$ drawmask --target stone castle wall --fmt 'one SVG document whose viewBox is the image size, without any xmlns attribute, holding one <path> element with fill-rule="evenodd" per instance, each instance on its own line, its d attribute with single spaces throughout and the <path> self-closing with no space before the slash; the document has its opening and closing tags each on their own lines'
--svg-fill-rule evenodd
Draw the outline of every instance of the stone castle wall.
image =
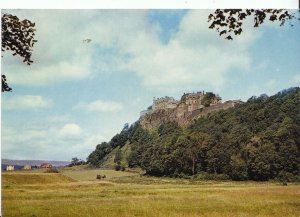
<svg viewBox="0 0 300 217">
<path fill-rule="evenodd" d="M 170 97 L 161 98 L 153 101 L 152 109 L 149 109 L 141 112 L 140 122 L 143 127 L 147 129 L 157 128 L 162 124 L 166 122 L 174 121 L 183 126 L 188 124 L 192 121 L 197 119 L 201 117 L 207 116 L 209 113 L 218 111 L 223 110 L 234 107 L 237 104 L 242 102 L 237 100 L 233 101 L 227 101 L 223 103 L 220 102 L 221 97 L 217 96 L 208 107 L 204 107 L 201 103 L 203 96 L 203 92 L 199 92 L 195 94 L 184 94 L 179 102 Z"/>
</svg>

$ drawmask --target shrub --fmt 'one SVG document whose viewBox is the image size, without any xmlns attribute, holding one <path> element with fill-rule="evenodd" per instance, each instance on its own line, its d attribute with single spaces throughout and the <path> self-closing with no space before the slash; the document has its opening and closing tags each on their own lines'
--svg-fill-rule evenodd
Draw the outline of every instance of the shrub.
<svg viewBox="0 0 300 217">
<path fill-rule="evenodd" d="M 297 181 L 297 178 L 291 173 L 283 171 L 282 171 L 278 174 L 277 178 L 278 180 L 284 183 L 287 182 Z"/>
<path fill-rule="evenodd" d="M 96 175 L 96 179 L 101 179 L 106 178 L 106 175 L 102 175 L 98 174 Z"/>
<path fill-rule="evenodd" d="M 54 167 L 50 168 L 49 168 L 44 172 L 47 173 L 59 173 L 58 169 Z"/>
<path fill-rule="evenodd" d="M 115 166 L 115 170 L 118 171 L 125 171 L 125 167 L 119 164 L 118 164 L 116 165 Z"/>
<path fill-rule="evenodd" d="M 116 166 L 115 164 L 115 169 L 116 171 L 120 171 L 122 166 L 118 164 Z"/>
<path fill-rule="evenodd" d="M 227 174 L 223 174 L 211 173 L 202 172 L 198 174 L 195 177 L 196 180 L 230 180 L 230 178 Z"/>
<path fill-rule="evenodd" d="M 174 178 L 191 179 L 191 176 L 187 175 L 183 173 L 179 173 L 175 172 L 177 173 L 173 175 L 170 176 Z"/>
</svg>

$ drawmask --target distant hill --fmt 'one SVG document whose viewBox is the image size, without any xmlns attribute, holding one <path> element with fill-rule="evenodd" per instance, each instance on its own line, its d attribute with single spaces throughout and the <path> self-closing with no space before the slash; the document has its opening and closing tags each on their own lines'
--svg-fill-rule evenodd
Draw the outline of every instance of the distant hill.
<svg viewBox="0 0 300 217">
<path fill-rule="evenodd" d="M 252 97 L 246 102 L 224 110 L 211 112 L 205 116 L 193 121 L 188 126 L 183 126 L 175 121 L 165 122 L 154 128 L 145 127 L 138 121 L 130 127 L 126 127 L 109 141 L 97 145 L 95 150 L 88 157 L 88 163 L 96 167 L 113 167 L 120 169 L 127 167 L 140 167 L 149 175 L 159 176 L 182 177 L 194 176 L 199 178 L 245 180 L 258 180 L 262 181 L 273 179 L 288 181 L 295 180 L 300 180 L 300 88 L 296 87 L 281 91 L 271 97 L 263 94 L 258 97 Z"/>
<path fill-rule="evenodd" d="M 62 167 L 67 165 L 70 164 L 70 161 L 56 161 L 38 160 L 18 160 L 6 159 L 2 159 L 1 162 L 2 165 L 8 165 L 23 166 L 27 164 L 31 165 L 32 166 L 38 166 L 42 164 L 43 163 L 49 163 L 53 165 L 55 167 Z"/>
</svg>

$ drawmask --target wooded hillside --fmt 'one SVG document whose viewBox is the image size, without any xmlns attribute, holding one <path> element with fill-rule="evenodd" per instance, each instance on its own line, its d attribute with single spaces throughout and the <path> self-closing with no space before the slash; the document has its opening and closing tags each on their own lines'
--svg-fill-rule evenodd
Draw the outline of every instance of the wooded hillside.
<svg viewBox="0 0 300 217">
<path fill-rule="evenodd" d="M 97 145 L 96 149 L 88 156 L 88 161 L 91 165 L 99 167 L 105 161 L 105 157 L 114 149 L 123 147 L 125 144 L 129 144 L 131 151 L 126 156 L 122 156 L 122 152 L 118 151 L 116 164 L 126 157 L 129 167 L 141 167 L 148 175 L 179 177 L 192 176 L 200 178 L 204 177 L 220 179 L 247 180 L 261 180 L 278 179 L 288 181 L 299 177 L 300 172 L 300 88 L 290 88 L 270 97 L 264 94 L 258 97 L 252 97 L 245 103 L 224 111 L 214 112 L 205 117 L 199 119 L 185 128 L 178 126 L 174 121 L 162 125 L 157 129 L 150 131 L 143 129 L 138 122 L 129 127 L 124 128 L 121 132 L 112 138 L 110 142 Z"/>
</svg>

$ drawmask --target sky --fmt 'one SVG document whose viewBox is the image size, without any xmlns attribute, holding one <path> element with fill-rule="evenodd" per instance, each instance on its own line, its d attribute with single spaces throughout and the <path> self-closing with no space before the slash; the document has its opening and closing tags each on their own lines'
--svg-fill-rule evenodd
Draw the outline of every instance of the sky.
<svg viewBox="0 0 300 217">
<path fill-rule="evenodd" d="M 42 160 L 70 160 L 75 156 L 85 160 L 98 143 L 110 140 L 114 135 L 121 131 L 125 123 L 131 124 L 138 120 L 140 112 L 152 104 L 153 97 L 171 96 L 178 100 L 183 93 L 198 91 L 212 91 L 220 95 L 224 101 L 231 99 L 240 99 L 244 101 L 254 95 L 266 94 L 272 95 L 283 89 L 300 85 L 299 37 L 300 33 L 300 21 L 295 21 L 294 26 L 286 25 L 280 28 L 278 23 L 266 23 L 258 28 L 254 28 L 251 18 L 246 21 L 243 34 L 230 41 L 218 36 L 217 32 L 208 28 L 207 16 L 213 11 L 205 10 L 5 10 L 1 12 L 14 14 L 23 19 L 28 19 L 36 23 L 36 37 L 38 41 L 33 48 L 32 58 L 34 62 L 30 67 L 24 64 L 21 58 L 14 56 L 8 51 L 3 52 L 1 70 L 7 77 L 9 85 L 13 88 L 12 92 L 3 93 L 1 106 L 2 114 L 2 129 L 1 144 L 2 158 Z M 90 44 L 82 41 L 86 39 L 91 39 Z"/>
</svg>

